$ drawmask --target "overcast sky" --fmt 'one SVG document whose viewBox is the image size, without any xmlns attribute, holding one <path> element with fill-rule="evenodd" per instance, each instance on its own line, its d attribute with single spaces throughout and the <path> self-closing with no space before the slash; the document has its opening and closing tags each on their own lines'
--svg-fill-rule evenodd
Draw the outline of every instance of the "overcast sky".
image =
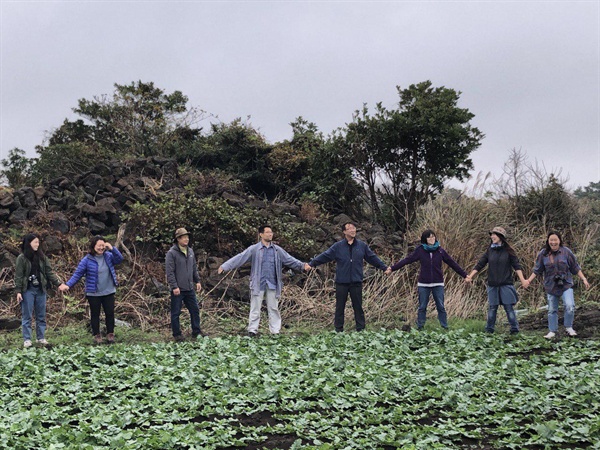
<svg viewBox="0 0 600 450">
<path fill-rule="evenodd" d="M 472 122 L 486 135 L 482 145 L 472 156 L 475 165 L 474 176 L 480 171 L 499 175 L 510 149 L 519 148 L 551 170 L 562 168 L 572 188 L 600 180 L 600 14 L 598 1 L 420 2 L 278 2 L 28 1 L 1 1 L 1 41 L 0 158 L 16 146 L 35 156 L 34 147 L 44 141 L 45 131 L 58 127 L 65 118 L 76 119 L 72 111 L 79 99 L 112 93 L 114 83 L 127 84 L 141 79 L 169 92 L 179 90 L 189 97 L 188 103 L 218 116 L 222 122 L 250 116 L 250 121 L 271 143 L 292 137 L 289 124 L 299 115 L 315 123 L 326 134 L 350 121 L 354 110 L 380 102 L 392 108 L 398 100 L 396 88 L 427 80 L 462 92 L 460 104 L 476 115 Z"/>
</svg>

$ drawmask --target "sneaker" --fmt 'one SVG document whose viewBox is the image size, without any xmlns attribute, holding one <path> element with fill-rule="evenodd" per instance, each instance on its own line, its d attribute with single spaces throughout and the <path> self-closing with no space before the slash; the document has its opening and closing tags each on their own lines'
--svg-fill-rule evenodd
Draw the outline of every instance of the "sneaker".
<svg viewBox="0 0 600 450">
<path fill-rule="evenodd" d="M 25 340 L 23 343 L 23 347 L 26 348 L 28 348 L 32 346 L 32 344 L 31 340 Z"/>
<path fill-rule="evenodd" d="M 115 338 L 114 333 L 108 333 L 107 336 L 107 343 L 109 344 L 113 344 L 115 342 Z"/>
<path fill-rule="evenodd" d="M 248 336 L 252 338 L 253 338 L 257 337 L 257 333 L 255 332 L 250 332 L 252 331 L 248 332 Z"/>
<path fill-rule="evenodd" d="M 182 342 L 186 339 L 182 336 L 184 335 L 176 335 L 178 336 L 174 336 L 175 343 L 176 342 Z"/>
<path fill-rule="evenodd" d="M 102 344 L 103 340 L 102 337 L 103 336 L 99 334 L 94 336 L 94 343 L 97 344 Z"/>
<path fill-rule="evenodd" d="M 49 345 L 48 341 L 45 339 L 38 339 L 36 342 L 41 345 L 45 346 Z"/>
<path fill-rule="evenodd" d="M 571 327 L 569 327 L 565 329 L 566 333 L 570 336 L 577 336 L 577 334 L 575 330 Z"/>
<path fill-rule="evenodd" d="M 551 339 L 555 337 L 556 335 L 557 334 L 551 331 L 546 335 L 545 334 L 544 338 L 549 339 Z"/>
<path fill-rule="evenodd" d="M 510 330 L 510 334 L 513 335 L 517 335 L 519 334 L 519 330 Z"/>
</svg>

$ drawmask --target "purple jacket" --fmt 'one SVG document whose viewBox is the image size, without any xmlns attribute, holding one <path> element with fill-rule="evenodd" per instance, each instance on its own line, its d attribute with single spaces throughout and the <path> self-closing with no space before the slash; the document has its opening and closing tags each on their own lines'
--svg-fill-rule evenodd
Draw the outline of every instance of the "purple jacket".
<svg viewBox="0 0 600 450">
<path fill-rule="evenodd" d="M 420 244 L 412 254 L 396 263 L 391 267 L 392 271 L 398 270 L 406 265 L 419 261 L 421 264 L 418 282 L 424 284 L 443 283 L 442 261 L 448 265 L 457 273 L 465 279 L 468 274 L 462 269 L 458 263 L 454 261 L 446 251 L 440 247 L 436 250 L 432 252 L 426 251 Z"/>
</svg>

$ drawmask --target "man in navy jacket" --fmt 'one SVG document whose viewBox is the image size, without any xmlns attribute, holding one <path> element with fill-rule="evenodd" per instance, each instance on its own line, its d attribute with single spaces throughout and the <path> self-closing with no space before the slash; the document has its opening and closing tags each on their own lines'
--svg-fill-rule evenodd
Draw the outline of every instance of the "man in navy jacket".
<svg viewBox="0 0 600 450">
<path fill-rule="evenodd" d="M 312 259 L 308 264 L 313 268 L 328 262 L 336 261 L 336 308 L 334 322 L 336 332 L 342 332 L 344 325 L 344 315 L 348 294 L 350 294 L 356 325 L 356 331 L 362 331 L 365 327 L 365 318 L 362 303 L 363 261 L 389 273 L 391 269 L 378 258 L 365 242 L 356 239 L 356 227 L 354 223 L 348 222 L 342 225 L 343 238 L 324 252 Z"/>
</svg>

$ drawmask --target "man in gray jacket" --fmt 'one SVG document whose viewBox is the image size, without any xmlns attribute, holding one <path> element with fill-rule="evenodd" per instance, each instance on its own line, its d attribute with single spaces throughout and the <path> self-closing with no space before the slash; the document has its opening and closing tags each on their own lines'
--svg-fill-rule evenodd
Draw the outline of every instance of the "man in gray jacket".
<svg viewBox="0 0 600 450">
<path fill-rule="evenodd" d="M 192 336 L 196 338 L 202 335 L 200 327 L 199 305 L 196 296 L 195 291 L 200 291 L 202 287 L 200 281 L 195 255 L 192 249 L 188 246 L 189 242 L 189 234 L 185 228 L 178 228 L 175 233 L 175 243 L 167 253 L 166 258 L 166 273 L 167 281 L 171 290 L 171 325 L 174 339 L 177 341 L 183 341 L 179 317 L 184 303 L 190 314 L 192 332 Z"/>
<path fill-rule="evenodd" d="M 282 278 L 282 267 L 286 266 L 299 271 L 311 269 L 309 265 L 294 258 L 280 247 L 272 243 L 273 237 L 273 232 L 270 226 L 265 225 L 258 228 L 260 241 L 223 263 L 218 270 L 218 274 L 238 268 L 250 261 L 251 265 L 250 285 L 251 297 L 248 331 L 249 336 L 255 337 L 258 331 L 262 301 L 266 297 L 267 308 L 269 320 L 269 329 L 272 334 L 279 334 L 281 327 L 281 318 L 278 308 L 278 300 L 281 295 L 283 283 Z"/>
</svg>

